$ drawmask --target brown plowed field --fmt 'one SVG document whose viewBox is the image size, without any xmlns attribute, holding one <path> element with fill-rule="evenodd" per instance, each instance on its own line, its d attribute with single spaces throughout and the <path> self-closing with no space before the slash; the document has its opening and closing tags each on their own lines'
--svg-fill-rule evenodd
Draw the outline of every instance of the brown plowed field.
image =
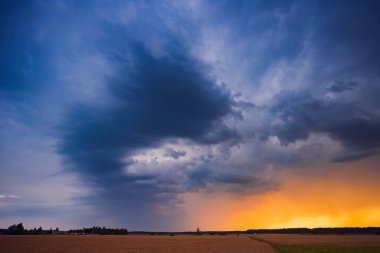
<svg viewBox="0 0 380 253">
<path fill-rule="evenodd" d="M 271 235 L 268 234 L 264 235 L 256 235 L 254 236 L 264 240 L 272 243 L 290 245 L 328 245 L 351 246 L 380 246 L 380 235 L 298 235 L 294 234 L 288 235 Z"/>
<path fill-rule="evenodd" d="M 39 252 L 71 252 L 75 253 L 82 252 L 94 253 L 107 252 L 112 253 L 116 252 L 137 253 L 252 253 L 276 253 L 268 244 L 253 240 L 247 236 L 243 235 L 238 236 L 234 235 L 224 236 L 196 236 L 192 235 L 164 236 L 140 236 L 136 235 L 118 236 L 106 236 L 64 235 L 29 235 L 25 236 L 0 236 L 0 253 Z"/>
</svg>

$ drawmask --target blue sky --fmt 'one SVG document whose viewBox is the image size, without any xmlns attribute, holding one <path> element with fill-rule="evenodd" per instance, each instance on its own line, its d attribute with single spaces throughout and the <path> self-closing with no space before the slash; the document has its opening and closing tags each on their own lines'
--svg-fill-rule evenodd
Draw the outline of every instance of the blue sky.
<svg viewBox="0 0 380 253">
<path fill-rule="evenodd" d="M 197 194 L 204 196 L 222 195 L 237 199 L 280 191 L 289 178 L 278 176 L 287 170 L 313 178 L 310 166 L 321 168 L 320 175 L 330 175 L 329 165 L 342 170 L 355 163 L 372 160 L 366 168 L 375 173 L 380 143 L 380 88 L 379 84 L 380 62 L 379 1 L 82 1 L 58 1 L 3 1 L 0 5 L 0 129 L 0 226 L 5 227 L 21 220 L 28 226 L 79 227 L 88 225 L 125 226 L 134 229 L 177 230 L 193 229 L 192 216 L 186 196 Z M 356 190 L 366 188 L 357 184 Z M 358 170 L 349 177 L 362 173 Z"/>
</svg>

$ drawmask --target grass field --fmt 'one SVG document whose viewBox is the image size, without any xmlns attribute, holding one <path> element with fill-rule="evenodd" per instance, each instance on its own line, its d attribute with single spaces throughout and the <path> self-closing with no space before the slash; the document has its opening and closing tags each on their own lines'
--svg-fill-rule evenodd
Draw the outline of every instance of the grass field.
<svg viewBox="0 0 380 253">
<path fill-rule="evenodd" d="M 380 236 L 372 235 L 258 235 L 253 237 L 255 240 L 268 243 L 279 253 L 380 253 Z"/>
<path fill-rule="evenodd" d="M 243 235 L 237 236 L 201 236 L 191 235 L 187 236 L 183 235 L 175 236 L 138 236 L 134 235 L 120 236 L 88 236 L 82 235 L 78 236 L 70 235 L 28 235 L 24 236 L 0 236 L 0 253 L 42 252 L 46 253 L 61 252 L 68 252 L 77 253 L 81 252 L 98 253 L 103 252 L 116 253 L 120 252 L 133 253 L 275 253 L 271 246 L 265 243 L 253 240 L 248 237 Z"/>
<path fill-rule="evenodd" d="M 327 246 L 319 245 L 272 245 L 274 249 L 280 253 L 380 253 L 380 247 L 372 246 L 339 246 L 325 245 Z"/>
</svg>

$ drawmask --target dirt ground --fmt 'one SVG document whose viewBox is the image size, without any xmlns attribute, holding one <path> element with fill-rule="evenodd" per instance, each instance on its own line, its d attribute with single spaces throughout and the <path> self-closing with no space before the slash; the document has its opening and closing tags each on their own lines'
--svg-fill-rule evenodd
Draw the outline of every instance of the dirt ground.
<svg viewBox="0 0 380 253">
<path fill-rule="evenodd" d="M 268 244 L 250 239 L 248 235 L 208 236 L 185 235 L 169 236 L 141 236 L 137 235 L 115 236 L 101 236 L 95 235 L 91 236 L 81 235 L 28 235 L 24 236 L 0 236 L 0 252 L 14 253 L 29 252 L 95 252 L 93 253 L 104 252 L 151 253 L 249 253 L 276 253 Z"/>
</svg>

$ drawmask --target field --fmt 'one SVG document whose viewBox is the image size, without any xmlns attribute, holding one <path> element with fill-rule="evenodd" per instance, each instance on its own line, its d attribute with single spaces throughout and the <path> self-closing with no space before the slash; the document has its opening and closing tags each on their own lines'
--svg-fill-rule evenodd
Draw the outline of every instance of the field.
<svg viewBox="0 0 380 253">
<path fill-rule="evenodd" d="M 56 235 L 28 235 L 24 236 L 0 236 L 0 252 L 4 253 L 39 252 L 53 253 L 54 252 L 71 252 L 75 253 L 82 252 L 97 253 L 103 252 L 116 253 L 120 252 L 133 253 L 230 253 L 275 253 L 271 246 L 265 243 L 250 239 L 249 237 L 244 235 L 212 236 L 181 235 L 175 236 L 140 236 L 136 235 L 118 236 L 114 236 Z"/>
<path fill-rule="evenodd" d="M 4 235 L 0 237 L 0 253 L 43 252 L 68 252 L 77 253 L 82 252 L 97 253 L 104 252 L 149 253 L 257 253 L 369 253 L 380 253 L 380 236 L 370 235 L 253 235 L 239 235 L 214 236 L 202 235 L 203 236 L 191 235 L 161 236 L 133 235 L 120 236 L 114 235 L 107 236 L 91 235 L 34 235 L 8 236 Z"/>
<path fill-rule="evenodd" d="M 253 239 L 270 244 L 277 252 L 282 253 L 380 253 L 380 236 L 374 235 L 255 235 Z"/>
</svg>

